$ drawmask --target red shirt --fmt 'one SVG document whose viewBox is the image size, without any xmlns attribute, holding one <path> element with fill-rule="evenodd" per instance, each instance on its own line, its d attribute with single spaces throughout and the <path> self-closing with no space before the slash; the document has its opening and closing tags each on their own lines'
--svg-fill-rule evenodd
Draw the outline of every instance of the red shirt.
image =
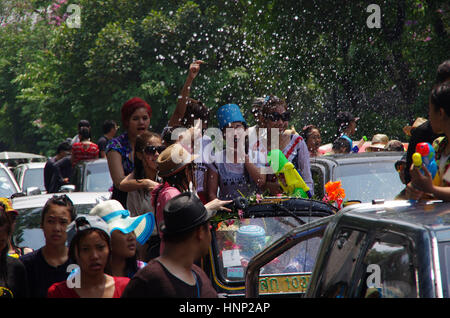
<svg viewBox="0 0 450 318">
<path fill-rule="evenodd" d="M 74 167 L 78 162 L 82 160 L 97 159 L 99 156 L 99 149 L 97 145 L 98 144 L 92 143 L 88 144 L 79 142 L 77 142 L 72 145 L 72 163 Z"/>
<path fill-rule="evenodd" d="M 74 289 L 67 286 L 66 281 L 61 281 L 63 282 L 54 283 L 48 290 L 47 298 L 80 298 L 80 296 L 76 293 Z M 120 298 L 122 294 L 130 279 L 126 277 L 113 277 L 115 284 L 115 289 L 112 298 Z"/>
</svg>

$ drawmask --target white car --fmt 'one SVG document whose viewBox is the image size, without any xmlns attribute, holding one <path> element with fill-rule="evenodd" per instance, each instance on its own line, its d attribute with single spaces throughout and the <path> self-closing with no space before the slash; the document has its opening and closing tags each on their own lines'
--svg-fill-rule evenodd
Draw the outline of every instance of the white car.
<svg viewBox="0 0 450 318">
<path fill-rule="evenodd" d="M 20 164 L 13 169 L 14 176 L 22 192 L 31 194 L 31 190 L 35 190 L 39 189 L 38 194 L 42 193 L 46 193 L 44 182 L 44 168 L 46 164 L 45 162 L 34 162 L 30 163 Z"/>
<path fill-rule="evenodd" d="M 35 250 L 45 245 L 45 240 L 41 226 L 41 213 L 44 206 L 48 199 L 54 195 L 58 196 L 63 195 L 67 195 L 73 203 L 77 214 L 87 214 L 96 205 L 101 201 L 110 199 L 111 193 L 109 192 L 73 192 L 69 193 L 45 194 L 12 198 L 12 206 L 19 213 L 16 219 L 15 228 L 13 234 L 13 240 L 18 247 L 28 247 Z"/>
<path fill-rule="evenodd" d="M 16 181 L 13 174 L 12 173 L 9 168 L 8 168 L 2 163 L 0 163 L 0 197 L 3 197 L 10 198 L 13 194 L 18 193 L 21 191 L 19 186 Z"/>
</svg>

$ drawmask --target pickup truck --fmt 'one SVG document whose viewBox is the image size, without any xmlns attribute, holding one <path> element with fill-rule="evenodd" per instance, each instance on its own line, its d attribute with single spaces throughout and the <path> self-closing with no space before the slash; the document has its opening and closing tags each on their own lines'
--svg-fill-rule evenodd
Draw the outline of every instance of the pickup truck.
<svg viewBox="0 0 450 318">
<path fill-rule="evenodd" d="M 248 265 L 246 273 L 246 297 L 258 297 L 260 288 L 259 275 L 261 269 L 280 255 L 287 252 L 311 237 L 320 237 L 320 244 L 305 294 L 307 298 L 331 297 L 338 298 L 448 298 L 450 285 L 450 203 L 439 201 L 418 202 L 414 201 L 373 201 L 375 202 L 348 206 L 334 215 L 319 219 L 294 229 L 253 257 Z"/>
</svg>

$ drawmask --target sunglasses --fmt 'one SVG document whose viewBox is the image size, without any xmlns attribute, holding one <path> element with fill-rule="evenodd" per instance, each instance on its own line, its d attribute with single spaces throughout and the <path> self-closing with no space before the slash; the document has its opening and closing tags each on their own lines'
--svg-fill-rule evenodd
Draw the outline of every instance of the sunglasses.
<svg viewBox="0 0 450 318">
<path fill-rule="evenodd" d="M 165 146 L 146 146 L 143 151 L 144 151 L 144 153 L 148 155 L 152 155 L 156 154 L 157 151 L 159 154 L 163 152 L 166 148 Z"/>
<path fill-rule="evenodd" d="M 275 122 L 281 119 L 283 121 L 289 121 L 291 117 L 291 115 L 289 111 L 287 111 L 281 114 L 277 112 L 274 112 L 269 114 L 265 114 L 264 117 L 274 122 Z"/>
</svg>

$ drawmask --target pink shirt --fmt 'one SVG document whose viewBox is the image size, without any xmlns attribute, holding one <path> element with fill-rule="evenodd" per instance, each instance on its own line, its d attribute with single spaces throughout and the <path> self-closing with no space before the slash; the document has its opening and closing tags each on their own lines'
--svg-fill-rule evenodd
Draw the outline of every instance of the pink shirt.
<svg viewBox="0 0 450 318">
<path fill-rule="evenodd" d="M 157 199 L 155 211 L 156 211 L 155 217 L 156 221 L 156 225 L 158 228 L 158 232 L 161 239 L 160 250 L 160 254 L 163 252 L 164 243 L 162 240 L 162 233 L 159 229 L 160 224 L 164 219 L 163 215 L 163 211 L 164 207 L 169 200 L 182 193 L 176 188 L 171 186 L 167 183 L 165 183 L 157 187 L 152 191 L 152 204 L 154 203 L 155 197 L 158 192 L 159 192 Z M 159 190 L 162 185 L 163 189 Z"/>
</svg>

